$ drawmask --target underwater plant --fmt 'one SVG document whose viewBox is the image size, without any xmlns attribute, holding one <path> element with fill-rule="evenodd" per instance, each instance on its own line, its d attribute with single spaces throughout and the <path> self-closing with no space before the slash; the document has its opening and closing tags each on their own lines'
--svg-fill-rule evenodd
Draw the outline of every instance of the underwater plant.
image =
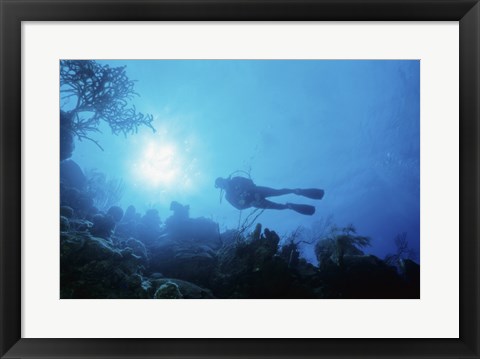
<svg viewBox="0 0 480 359">
<path fill-rule="evenodd" d="M 279 255 L 287 262 L 289 267 L 295 267 L 298 263 L 301 258 L 306 259 L 306 255 L 309 251 L 309 247 L 313 245 L 316 241 L 316 238 L 322 238 L 320 237 L 312 237 L 312 231 L 308 230 L 304 226 L 299 226 L 283 239 Z"/>
<path fill-rule="evenodd" d="M 103 150 L 98 142 L 90 137 L 91 132 L 101 132 L 98 128 L 102 120 L 108 124 L 115 136 L 121 133 L 125 135 L 137 132 L 139 126 L 144 125 L 155 131 L 152 125 L 153 115 L 139 113 L 129 102 L 135 94 L 134 89 L 134 82 L 127 77 L 125 67 L 111 67 L 107 65 L 101 65 L 92 60 L 60 60 L 60 81 L 61 109 L 60 114 L 61 160 L 69 158 L 74 150 L 74 138 L 90 140 Z"/>
<path fill-rule="evenodd" d="M 306 241 L 300 239 L 304 230 L 304 228 L 299 225 L 294 231 L 289 234 L 284 243 L 281 247 L 279 253 L 280 257 L 284 259 L 289 267 L 296 267 L 300 258 L 300 252 L 299 243 L 306 243 Z"/>
<path fill-rule="evenodd" d="M 345 227 L 340 228 L 333 226 L 329 234 L 317 242 L 315 246 L 315 254 L 319 263 L 320 268 L 324 267 L 328 261 L 330 261 L 343 268 L 345 254 L 346 255 L 362 255 L 365 253 L 360 249 L 370 245 L 371 240 L 369 237 L 358 235 L 354 226 L 351 224 Z"/>
<path fill-rule="evenodd" d="M 255 224 L 258 218 L 264 213 L 265 209 L 256 208 L 251 210 L 243 220 L 242 219 L 242 211 L 239 211 L 238 225 L 237 226 L 236 231 L 237 235 L 236 240 L 237 241 L 242 239 L 246 233 L 248 233 Z M 257 225 L 255 226 L 258 226 L 258 222 Z"/>
<path fill-rule="evenodd" d="M 402 260 L 408 259 L 411 260 L 415 260 L 417 256 L 416 252 L 413 249 L 409 248 L 407 237 L 407 232 L 403 232 L 394 237 L 394 242 L 396 246 L 396 254 L 389 254 L 384 258 L 384 262 L 389 265 L 394 266 L 398 268 L 400 265 Z"/>
<path fill-rule="evenodd" d="M 86 185 L 86 190 L 93 199 L 94 204 L 97 209 L 103 211 L 107 211 L 109 208 L 118 204 L 124 194 L 125 188 L 124 182 L 120 179 L 107 179 L 106 175 L 94 169 L 86 171 L 87 184 Z"/>
</svg>

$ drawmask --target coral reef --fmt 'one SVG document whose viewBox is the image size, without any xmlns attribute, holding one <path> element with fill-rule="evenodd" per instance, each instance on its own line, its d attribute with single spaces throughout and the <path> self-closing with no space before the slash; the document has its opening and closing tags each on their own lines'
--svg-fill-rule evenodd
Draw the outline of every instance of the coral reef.
<svg viewBox="0 0 480 359">
<path fill-rule="evenodd" d="M 296 271 L 289 269 L 288 262 L 276 255 L 278 250 L 279 236 L 273 231 L 266 229 L 261 233 L 262 226 L 258 223 L 253 232 L 246 238 L 227 245 L 221 248 L 218 254 L 218 266 L 211 287 L 215 295 L 224 298 L 313 298 L 313 293 L 304 284 Z"/>
<path fill-rule="evenodd" d="M 153 116 L 137 112 L 134 106 L 129 106 L 129 102 L 135 94 L 134 89 L 134 82 L 127 77 L 125 67 L 117 67 L 113 68 L 107 65 L 103 66 L 92 60 L 60 60 L 60 92 L 61 96 L 60 127 L 60 160 L 68 159 L 75 149 L 74 138 L 91 141 L 102 149 L 99 143 L 90 137 L 90 133 L 99 132 L 98 127 L 102 121 L 107 123 L 114 134 L 132 134 L 137 132 L 139 126 L 147 126 L 154 130 L 152 126 Z"/>
<path fill-rule="evenodd" d="M 141 269 L 142 259 L 134 254 L 129 248 L 122 250 L 118 249 L 109 241 L 102 238 L 94 237 L 86 232 L 70 232 L 61 234 L 61 279 L 61 298 L 148 298 L 149 294 L 145 287 Z"/>
<path fill-rule="evenodd" d="M 363 251 L 360 249 L 370 245 L 370 240 L 368 237 L 357 235 L 356 230 L 352 225 L 350 225 L 341 229 L 333 227 L 328 235 L 324 238 L 318 241 L 315 246 L 315 252 L 320 268 L 327 266 L 331 261 L 341 268 L 344 266 L 344 259 L 346 255 L 364 255 Z"/>
<path fill-rule="evenodd" d="M 75 161 L 68 159 L 70 160 L 65 160 L 60 162 L 60 179 L 62 183 L 66 186 L 78 189 L 79 190 L 83 190 L 87 183 L 87 179 L 79 165 Z"/>
<path fill-rule="evenodd" d="M 402 260 L 408 259 L 413 260 L 416 258 L 416 253 L 413 249 L 409 248 L 407 237 L 407 233 L 405 232 L 399 234 L 394 238 L 394 242 L 396 247 L 396 254 L 388 254 L 384 259 L 385 262 L 390 265 L 395 266 L 400 270 L 401 268 Z"/>
<path fill-rule="evenodd" d="M 167 281 L 166 283 L 160 285 L 156 292 L 155 291 L 154 298 L 157 299 L 183 299 L 183 295 L 180 291 L 179 286 L 175 283 L 171 281 Z"/>
<path fill-rule="evenodd" d="M 88 170 L 85 175 L 86 179 L 85 188 L 86 186 L 86 191 L 93 200 L 95 207 L 102 211 L 105 211 L 118 204 L 122 197 L 125 189 L 123 181 L 119 179 L 108 179 L 105 174 L 95 170 Z"/>
<path fill-rule="evenodd" d="M 367 255 L 363 251 L 370 243 L 370 238 L 357 234 L 353 226 L 332 229 L 324 234 L 315 244 L 315 252 L 319 263 L 317 267 L 301 257 L 299 230 L 282 239 L 275 231 L 265 228 L 258 222 L 248 235 L 243 231 L 229 230 L 219 234 L 218 224 L 206 218 L 190 218 L 188 206 L 173 201 L 170 208 L 174 213 L 163 222 L 154 208 L 142 215 L 131 205 L 124 213 L 122 208 L 113 205 L 106 213 L 96 212 L 94 207 L 77 206 L 78 198 L 88 195 L 79 190 L 65 192 L 60 211 L 61 298 L 134 298 L 167 299 L 254 298 L 419 298 L 419 265 L 407 258 L 399 258 L 397 267 L 372 255 Z"/>
</svg>

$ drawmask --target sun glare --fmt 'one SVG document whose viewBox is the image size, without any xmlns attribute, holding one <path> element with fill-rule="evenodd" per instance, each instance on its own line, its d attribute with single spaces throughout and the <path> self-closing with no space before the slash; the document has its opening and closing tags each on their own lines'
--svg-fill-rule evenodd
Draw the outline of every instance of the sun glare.
<svg viewBox="0 0 480 359">
<path fill-rule="evenodd" d="M 181 161 L 178 152 L 173 144 L 168 144 L 164 143 L 160 144 L 153 142 L 147 144 L 140 160 L 135 166 L 136 173 L 146 182 L 155 187 L 171 187 L 182 176 L 181 169 Z"/>
</svg>

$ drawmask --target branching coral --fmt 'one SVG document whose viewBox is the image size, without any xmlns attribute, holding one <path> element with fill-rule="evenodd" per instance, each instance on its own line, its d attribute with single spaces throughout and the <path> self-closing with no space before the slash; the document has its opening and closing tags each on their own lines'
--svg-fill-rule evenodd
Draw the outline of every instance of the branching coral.
<svg viewBox="0 0 480 359">
<path fill-rule="evenodd" d="M 412 260 L 416 259 L 416 253 L 413 249 L 409 248 L 407 237 L 407 233 L 404 232 L 399 234 L 394 238 L 394 242 L 397 250 L 395 254 L 390 254 L 385 257 L 384 261 L 388 264 L 394 266 L 399 266 L 400 260 L 404 259 L 408 259 Z"/>
<path fill-rule="evenodd" d="M 87 191 L 94 200 L 94 204 L 99 210 L 106 211 L 111 207 L 119 203 L 125 191 L 125 183 L 120 179 L 107 179 L 106 175 L 94 169 L 93 169 L 86 172 L 87 182 Z"/>
<path fill-rule="evenodd" d="M 304 229 L 303 227 L 299 226 L 286 238 L 285 242 L 281 247 L 279 255 L 288 263 L 288 267 L 295 267 L 298 263 L 300 256 L 300 252 L 299 243 L 305 243 L 310 244 L 312 243 L 304 240 L 301 240 Z"/>
<path fill-rule="evenodd" d="M 111 67 L 107 65 L 103 66 L 92 60 L 60 60 L 60 91 L 63 108 L 69 107 L 69 110 L 61 111 L 61 120 L 62 131 L 66 131 L 76 136 L 79 140 L 86 139 L 92 141 L 101 148 L 100 144 L 88 135 L 92 132 L 99 132 L 98 127 L 101 121 L 105 121 L 110 127 L 113 134 L 117 135 L 121 133 L 125 135 L 137 132 L 139 126 L 145 125 L 154 130 L 152 123 L 153 115 L 145 115 L 136 111 L 135 106 L 129 104 L 135 94 L 134 89 L 134 82 L 127 77 L 125 67 Z"/>
<path fill-rule="evenodd" d="M 252 210 L 247 214 L 247 216 L 242 220 L 242 211 L 239 211 L 239 216 L 237 228 L 237 235 L 235 241 L 238 241 L 245 236 L 243 235 L 248 232 L 253 226 L 259 217 L 263 214 L 265 210 L 263 209 L 256 208 Z M 258 227 L 258 222 L 257 225 Z"/>
<path fill-rule="evenodd" d="M 337 264 L 339 267 L 343 267 L 343 260 L 345 255 L 362 255 L 363 253 L 361 249 L 370 245 L 370 238 L 365 236 L 358 235 L 354 226 L 351 224 L 343 228 L 339 228 L 335 226 L 332 227 L 330 234 L 318 241 L 315 246 L 315 253 L 321 268 L 329 260 Z"/>
</svg>

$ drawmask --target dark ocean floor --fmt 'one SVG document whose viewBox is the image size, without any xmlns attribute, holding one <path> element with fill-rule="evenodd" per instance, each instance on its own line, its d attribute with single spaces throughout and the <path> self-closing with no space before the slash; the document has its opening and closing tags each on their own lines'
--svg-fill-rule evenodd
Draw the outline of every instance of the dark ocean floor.
<svg viewBox="0 0 480 359">
<path fill-rule="evenodd" d="M 280 237 L 273 231 L 256 224 L 255 228 L 246 235 L 234 229 L 220 234 L 217 223 L 205 218 L 188 218 L 188 207 L 174 202 L 172 206 L 173 214 L 162 224 L 156 210 L 149 210 L 143 215 L 136 213 L 133 207 L 129 207 L 124 215 L 122 208 L 112 206 L 107 213 L 87 214 L 64 204 L 61 208 L 60 226 L 61 282 L 61 298 L 169 298 L 188 299 L 235 298 L 419 298 L 419 265 L 409 259 L 399 259 L 396 267 L 374 256 L 364 254 L 359 248 L 344 243 L 349 239 L 344 235 L 318 242 L 316 246 L 317 256 L 321 262 L 317 267 L 300 257 L 298 245 L 293 240 L 280 247 Z M 73 191 L 77 198 L 82 196 L 81 191 Z"/>
</svg>

